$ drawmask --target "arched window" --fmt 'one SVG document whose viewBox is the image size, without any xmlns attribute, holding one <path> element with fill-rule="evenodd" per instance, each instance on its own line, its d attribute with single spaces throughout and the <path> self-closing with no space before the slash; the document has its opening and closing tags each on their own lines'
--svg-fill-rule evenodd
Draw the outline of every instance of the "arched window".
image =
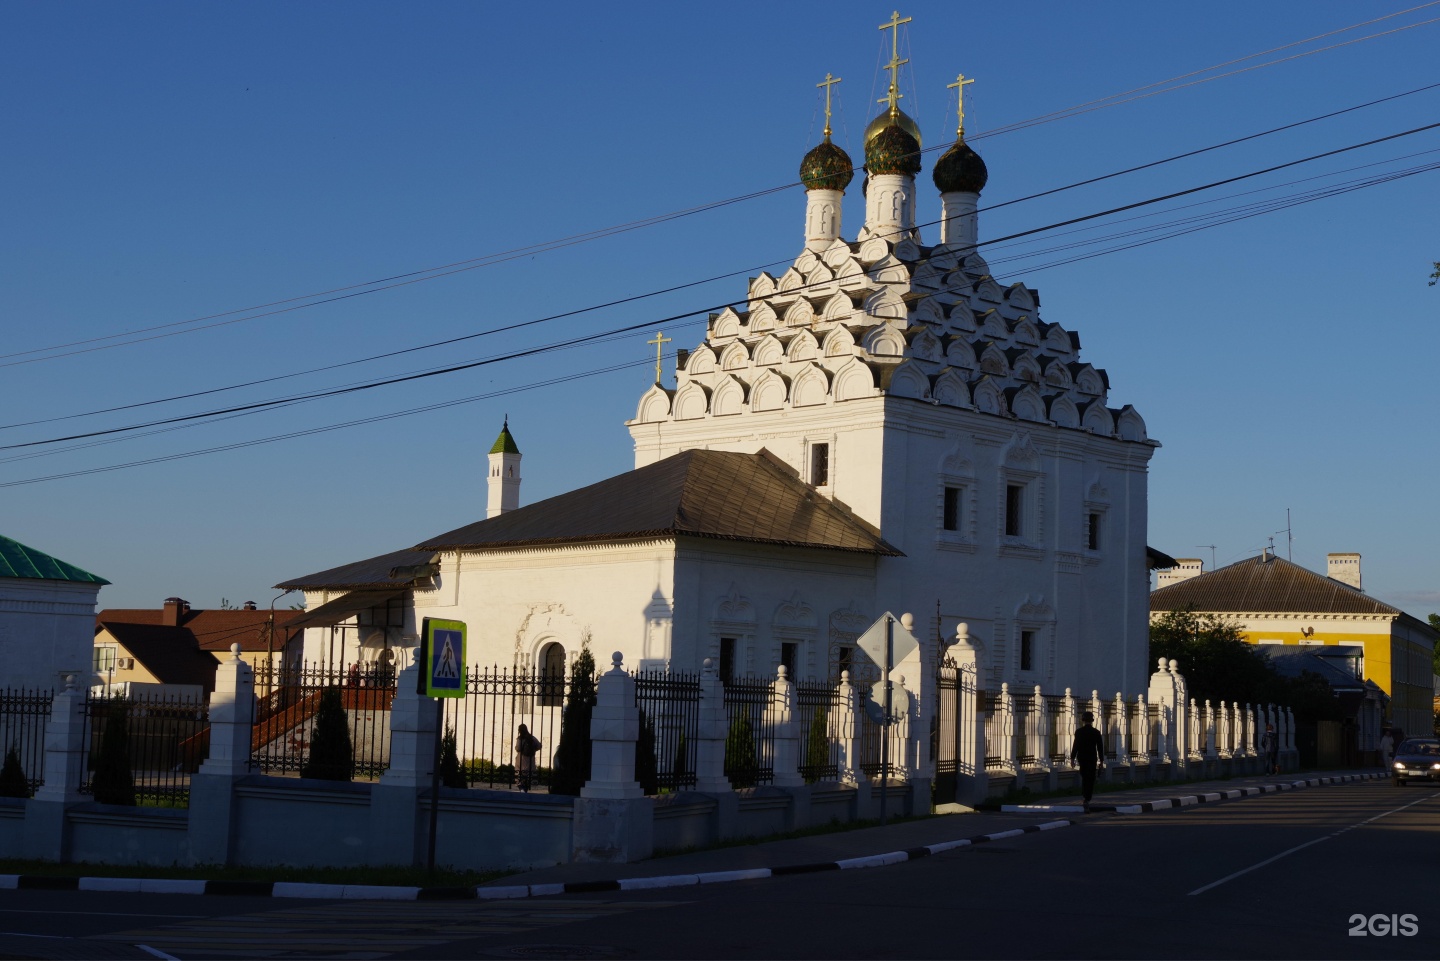
<svg viewBox="0 0 1440 961">
<path fill-rule="evenodd" d="M 550 642 L 543 647 L 539 655 L 540 679 L 538 705 L 544 707 L 559 707 L 563 705 L 565 691 L 566 665 L 565 650 L 559 642 Z"/>
</svg>

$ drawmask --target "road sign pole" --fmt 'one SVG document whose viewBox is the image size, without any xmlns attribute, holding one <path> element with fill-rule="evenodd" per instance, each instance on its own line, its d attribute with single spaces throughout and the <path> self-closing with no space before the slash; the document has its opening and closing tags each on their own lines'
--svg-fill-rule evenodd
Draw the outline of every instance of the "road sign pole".
<svg viewBox="0 0 1440 961">
<path fill-rule="evenodd" d="M 882 684 L 884 688 L 884 710 L 882 722 L 880 822 L 882 827 L 886 825 L 889 771 L 889 729 L 891 724 L 892 700 L 889 676 L 892 669 L 893 647 L 893 619 L 887 613 L 885 627 L 885 645 L 884 672 L 882 676 Z"/>
<path fill-rule="evenodd" d="M 432 883 L 434 879 L 438 826 L 438 809 L 439 791 L 441 782 L 440 769 L 442 734 L 444 719 L 443 698 L 434 698 L 436 710 L 434 747 L 432 764 L 431 797 L 428 831 L 427 870 Z"/>
</svg>

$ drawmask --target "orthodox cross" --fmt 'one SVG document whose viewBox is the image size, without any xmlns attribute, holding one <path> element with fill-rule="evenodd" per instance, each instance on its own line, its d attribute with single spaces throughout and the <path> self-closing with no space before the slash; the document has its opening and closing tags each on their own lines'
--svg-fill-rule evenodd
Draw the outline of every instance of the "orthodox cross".
<svg viewBox="0 0 1440 961">
<path fill-rule="evenodd" d="M 656 373 L 656 385 L 660 384 L 663 379 L 663 354 L 664 344 L 671 342 L 674 338 L 665 338 L 662 332 L 657 332 L 657 338 L 647 341 L 647 344 L 654 344 L 657 348 Z"/>
<path fill-rule="evenodd" d="M 824 88 L 826 97 L 824 137 L 827 141 L 831 138 L 832 131 L 831 126 L 831 86 L 840 82 L 842 82 L 842 78 L 833 78 L 831 74 L 827 72 L 826 80 L 816 85 Z"/>
<path fill-rule="evenodd" d="M 957 82 L 947 85 L 947 89 L 957 89 L 957 109 L 958 115 L 957 138 L 963 139 L 964 127 L 963 123 L 965 114 L 963 108 L 963 87 L 975 82 L 974 78 L 966 78 L 962 73 L 957 76 Z"/>
<path fill-rule="evenodd" d="M 892 29 L 892 58 L 885 68 L 891 72 L 891 78 L 887 97 L 879 101 L 883 103 L 888 102 L 892 113 L 898 110 L 898 101 L 903 95 L 898 92 L 898 73 L 899 67 L 909 62 L 907 58 L 903 60 L 898 57 L 898 26 L 912 22 L 913 17 L 900 18 L 897 10 L 892 15 L 892 20 L 878 26 L 882 30 Z"/>
</svg>

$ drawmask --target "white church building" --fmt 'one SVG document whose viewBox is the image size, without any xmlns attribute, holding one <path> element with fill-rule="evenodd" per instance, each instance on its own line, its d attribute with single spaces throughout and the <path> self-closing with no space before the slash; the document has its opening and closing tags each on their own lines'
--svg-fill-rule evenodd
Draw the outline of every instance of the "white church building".
<svg viewBox="0 0 1440 961">
<path fill-rule="evenodd" d="M 731 675 L 772 676 L 781 662 L 797 677 L 832 678 L 858 663 L 854 640 L 879 614 L 913 612 L 925 664 L 932 666 L 961 621 L 982 650 L 983 684 L 1063 690 L 1142 691 L 1148 679 L 1147 465 L 1157 445 L 1132 406 L 1111 407 L 1106 373 L 1083 360 L 1077 333 L 1041 317 L 1038 291 L 994 277 L 978 248 L 977 204 L 989 177 L 984 162 L 964 141 L 962 104 L 958 137 L 930 172 L 937 193 L 919 196 L 921 131 L 900 108 L 893 58 L 888 105 L 865 130 L 865 221 L 852 240 L 842 232 L 843 197 L 855 174 L 847 153 L 826 136 L 800 163 L 806 194 L 803 247 L 787 271 L 750 280 L 747 308 L 712 315 L 702 343 L 677 353 L 676 389 L 657 383 L 640 397 L 629 427 L 635 450 L 635 470 L 540 502 L 521 506 L 520 450 L 506 424 L 490 453 L 490 505 L 485 520 L 417 540 L 413 548 L 283 582 L 308 596 L 307 657 L 333 657 L 338 631 L 345 660 L 404 659 L 424 616 L 466 621 L 471 664 L 524 667 L 557 666 L 588 644 L 602 664 L 618 649 L 628 665 L 696 671 L 710 657 Z M 940 218 L 939 235 L 927 244 L 916 217 Z"/>
</svg>

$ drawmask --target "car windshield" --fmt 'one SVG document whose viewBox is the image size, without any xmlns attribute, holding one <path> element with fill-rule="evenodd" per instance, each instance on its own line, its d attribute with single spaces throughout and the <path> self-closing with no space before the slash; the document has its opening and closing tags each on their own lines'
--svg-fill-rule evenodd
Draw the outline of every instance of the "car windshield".
<svg viewBox="0 0 1440 961">
<path fill-rule="evenodd" d="M 1399 753 L 1426 756 L 1440 756 L 1440 741 L 1432 740 L 1407 740 L 1401 746 Z"/>
</svg>

